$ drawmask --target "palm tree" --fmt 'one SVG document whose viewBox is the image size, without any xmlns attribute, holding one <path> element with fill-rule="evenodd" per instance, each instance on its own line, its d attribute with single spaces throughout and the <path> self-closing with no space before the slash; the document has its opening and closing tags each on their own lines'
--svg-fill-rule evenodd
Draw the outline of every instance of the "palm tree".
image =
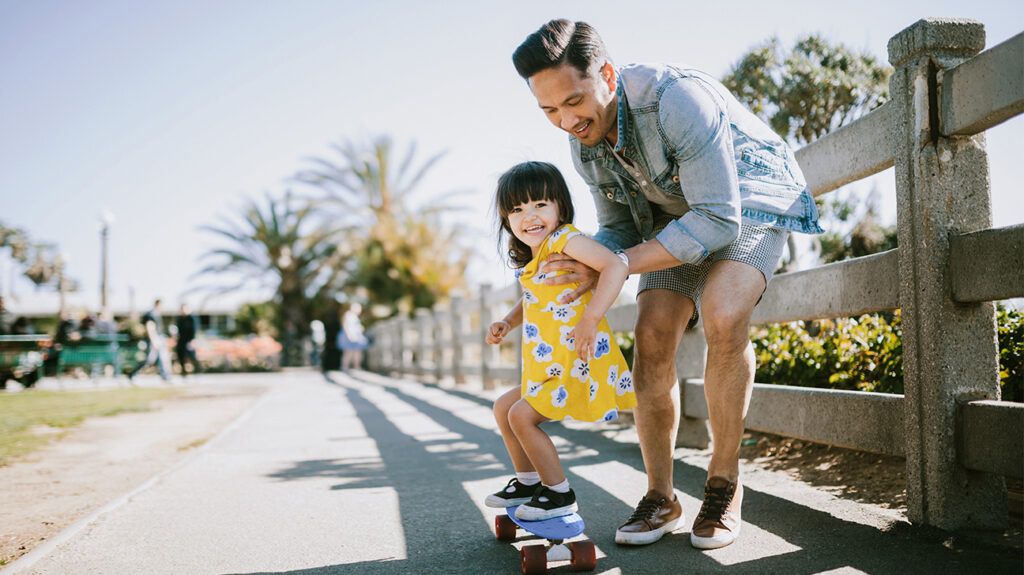
<svg viewBox="0 0 1024 575">
<path fill-rule="evenodd" d="M 283 346 L 282 365 L 298 365 L 303 362 L 299 343 L 308 330 L 311 308 L 319 301 L 332 296 L 344 271 L 343 262 L 347 254 L 346 226 L 313 225 L 312 217 L 316 212 L 315 204 L 305 200 L 296 200 L 289 191 L 282 200 L 266 194 L 263 204 L 251 199 L 243 210 L 239 219 L 223 217 L 219 225 L 201 226 L 202 230 L 215 234 L 227 241 L 227 245 L 209 250 L 200 259 L 208 262 L 196 275 L 235 276 L 233 283 L 196 288 L 217 295 L 252 286 L 272 289 L 278 309 L 277 326 Z"/>
<path fill-rule="evenodd" d="M 460 247 L 454 234 L 441 226 L 441 215 L 459 210 L 454 204 L 444 202 L 458 196 L 460 191 L 431 196 L 429 205 L 416 205 L 415 198 L 424 178 L 443 156 L 444 152 L 432 155 L 423 162 L 417 162 L 415 142 L 411 143 L 401 158 L 396 158 L 396 146 L 389 136 L 377 136 L 364 145 L 350 141 L 330 146 L 339 158 L 308 158 L 311 166 L 295 174 L 294 180 L 317 188 L 324 193 L 320 200 L 331 222 L 342 222 L 356 230 L 355 240 L 356 268 L 346 284 L 351 288 L 362 287 L 367 289 L 372 303 L 387 305 L 395 312 L 403 301 L 412 307 L 429 306 L 463 284 L 463 276 L 469 252 Z"/>
</svg>

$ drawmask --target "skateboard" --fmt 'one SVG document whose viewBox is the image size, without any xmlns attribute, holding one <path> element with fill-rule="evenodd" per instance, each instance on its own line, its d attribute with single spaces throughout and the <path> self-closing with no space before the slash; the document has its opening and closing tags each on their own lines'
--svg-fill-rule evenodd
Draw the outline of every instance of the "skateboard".
<svg viewBox="0 0 1024 575">
<path fill-rule="evenodd" d="M 525 521 L 514 516 L 518 506 L 507 507 L 505 516 L 500 514 L 495 517 L 495 528 L 496 538 L 501 541 L 512 541 L 516 539 L 517 526 L 531 534 L 545 540 L 546 544 L 525 545 L 520 551 L 522 575 L 537 575 L 546 573 L 548 561 L 570 561 L 572 571 L 590 571 L 596 568 L 596 546 L 589 540 L 562 543 L 567 539 L 582 534 L 585 526 L 583 519 L 576 513 L 555 518 L 537 521 Z"/>
</svg>

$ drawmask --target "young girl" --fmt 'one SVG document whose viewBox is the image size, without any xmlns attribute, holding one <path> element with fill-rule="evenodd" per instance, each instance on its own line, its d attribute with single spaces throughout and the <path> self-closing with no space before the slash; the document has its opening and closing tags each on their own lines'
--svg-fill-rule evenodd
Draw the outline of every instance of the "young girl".
<svg viewBox="0 0 1024 575">
<path fill-rule="evenodd" d="M 567 186 L 556 166 L 541 162 L 525 162 L 510 169 L 499 179 L 495 203 L 502 235 L 508 238 L 508 254 L 523 289 L 523 297 L 503 319 L 490 325 L 486 342 L 497 345 L 521 322 L 524 327 L 522 341 L 523 380 L 521 388 L 508 391 L 495 402 L 494 414 L 517 475 L 504 488 L 488 497 L 485 504 L 493 508 L 520 505 L 515 515 L 522 520 L 540 520 L 569 514 L 577 510 L 574 492 L 570 488 L 552 441 L 539 426 L 543 422 L 570 418 L 583 421 L 613 420 L 620 410 L 636 406 L 631 374 L 604 316 L 619 293 L 628 274 L 627 262 L 572 226 L 574 212 Z M 597 287 L 573 302 L 560 304 L 558 298 L 579 284 L 545 285 L 546 276 L 539 269 L 548 255 L 561 252 L 601 272 Z"/>
</svg>

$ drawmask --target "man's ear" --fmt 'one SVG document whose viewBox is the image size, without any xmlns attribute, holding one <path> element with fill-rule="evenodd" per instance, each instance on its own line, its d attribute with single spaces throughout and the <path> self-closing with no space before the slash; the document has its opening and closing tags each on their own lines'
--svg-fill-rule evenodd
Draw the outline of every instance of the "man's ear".
<svg viewBox="0 0 1024 575">
<path fill-rule="evenodd" d="M 604 65 L 600 69 L 600 73 L 601 77 L 611 92 L 615 92 L 616 90 L 617 73 L 614 67 L 610 61 L 606 61 Z"/>
</svg>

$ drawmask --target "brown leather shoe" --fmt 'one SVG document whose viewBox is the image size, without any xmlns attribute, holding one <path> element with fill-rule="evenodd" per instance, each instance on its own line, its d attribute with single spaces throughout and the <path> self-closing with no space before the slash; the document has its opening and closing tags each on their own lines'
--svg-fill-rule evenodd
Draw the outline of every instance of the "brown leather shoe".
<svg viewBox="0 0 1024 575">
<path fill-rule="evenodd" d="M 742 501 L 743 489 L 739 482 L 731 482 L 722 477 L 712 477 L 706 482 L 704 500 L 700 511 L 694 522 L 691 534 L 691 546 L 701 549 L 715 549 L 729 545 L 738 537 L 742 523 L 740 510 Z"/>
<path fill-rule="evenodd" d="M 651 490 L 639 503 L 633 513 L 625 523 L 616 530 L 615 543 L 631 545 L 644 545 L 658 541 L 664 534 L 673 531 L 683 516 L 683 510 L 676 496 L 670 501 Z"/>
</svg>

